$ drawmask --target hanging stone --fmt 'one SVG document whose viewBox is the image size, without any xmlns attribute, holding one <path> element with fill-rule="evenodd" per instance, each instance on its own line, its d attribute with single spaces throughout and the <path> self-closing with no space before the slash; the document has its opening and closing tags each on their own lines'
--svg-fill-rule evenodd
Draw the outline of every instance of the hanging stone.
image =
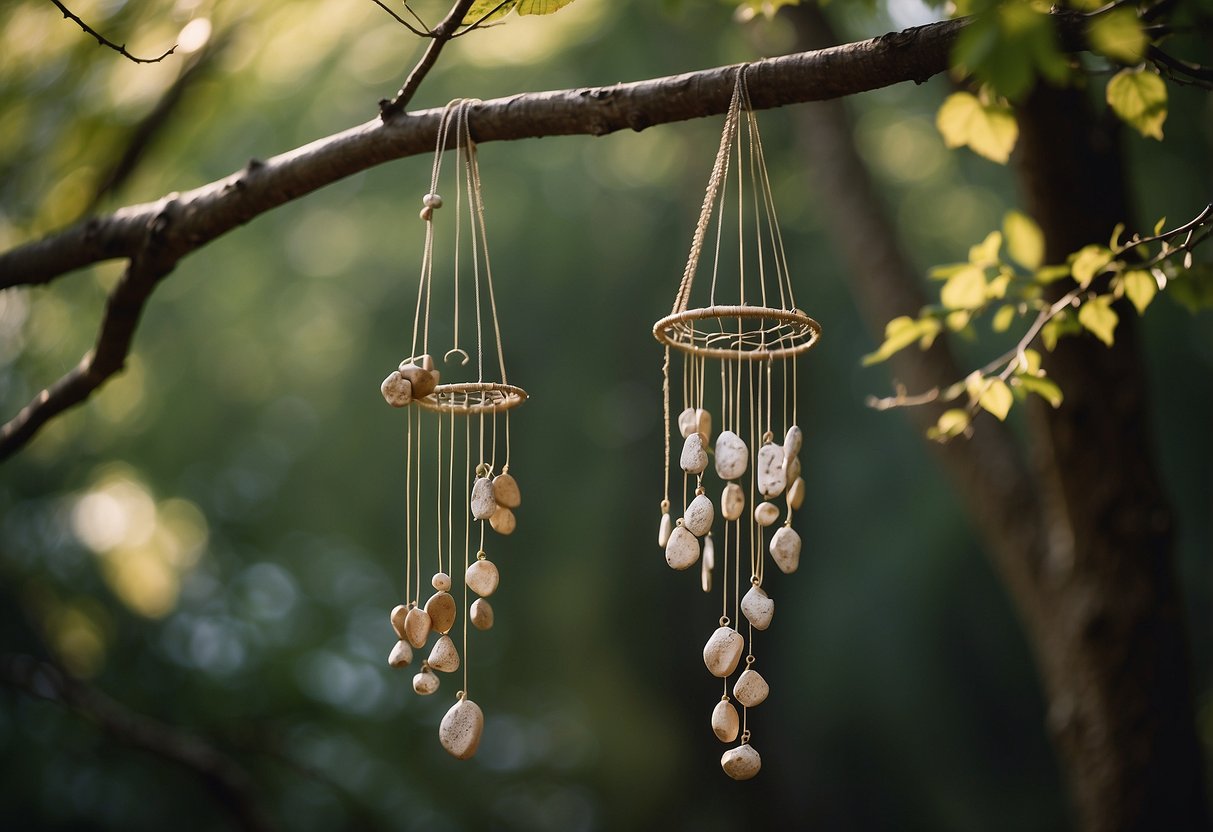
<svg viewBox="0 0 1213 832">
<path fill-rule="evenodd" d="M 799 510 L 803 503 L 805 490 L 805 481 L 802 477 L 798 477 L 791 485 L 788 490 L 787 497 L 787 504 L 791 510 Z"/>
<path fill-rule="evenodd" d="M 710 413 L 704 409 L 686 408 L 679 416 L 677 421 L 680 433 L 684 439 L 695 433 L 699 433 L 706 444 L 711 436 L 712 419 Z"/>
<path fill-rule="evenodd" d="M 472 625 L 479 630 L 488 630 L 493 626 L 494 620 L 494 612 L 488 601 L 482 598 L 479 598 L 471 604 L 469 615 Z"/>
<path fill-rule="evenodd" d="M 732 780 L 741 781 L 750 779 L 757 775 L 761 768 L 761 759 L 759 753 L 747 743 L 727 751 L 722 755 L 721 764 L 724 771 Z"/>
<path fill-rule="evenodd" d="M 704 538 L 703 547 L 703 554 L 701 564 L 701 584 L 702 590 L 706 593 L 710 592 L 712 585 L 712 572 L 715 566 L 714 549 L 714 545 L 710 534 Z"/>
<path fill-rule="evenodd" d="M 668 565 L 675 570 L 684 570 L 692 566 L 700 559 L 700 545 L 698 539 L 682 525 L 675 527 L 665 547 L 665 557 Z"/>
<path fill-rule="evenodd" d="M 798 533 L 789 526 L 783 526 L 773 535 L 769 548 L 770 552 L 778 568 L 785 574 L 791 574 L 797 570 L 799 563 L 802 542 Z"/>
<path fill-rule="evenodd" d="M 430 597 L 425 604 L 425 612 L 429 618 L 429 622 L 433 630 L 443 634 L 448 633 L 455 621 L 457 613 L 456 603 L 448 592 L 440 591 Z"/>
<path fill-rule="evenodd" d="M 769 686 L 760 673 L 748 668 L 741 673 L 734 686 L 733 691 L 734 698 L 746 708 L 754 707 L 765 701 L 769 694 Z"/>
<path fill-rule="evenodd" d="M 492 482 L 486 477 L 478 477 L 475 481 L 471 494 L 470 506 L 473 517 L 478 520 L 488 520 L 498 508 L 493 495 Z"/>
<path fill-rule="evenodd" d="M 398 668 L 404 667 L 411 663 L 413 655 L 412 650 L 408 642 L 402 640 L 397 642 L 391 651 L 388 658 L 388 662 L 391 667 Z"/>
<path fill-rule="evenodd" d="M 719 678 L 726 678 L 733 673 L 741 656 L 744 644 L 744 639 L 737 631 L 725 626 L 720 626 L 714 632 L 705 645 L 703 652 L 703 656 L 705 664 L 710 673 Z"/>
<path fill-rule="evenodd" d="M 787 431 L 783 445 L 785 457 L 791 458 L 798 455 L 802 447 L 803 438 L 801 429 L 794 425 Z"/>
<path fill-rule="evenodd" d="M 757 464 L 757 487 L 760 493 L 769 499 L 782 493 L 785 487 L 785 475 L 783 470 L 784 452 L 781 446 L 770 443 L 763 446 L 758 453 Z"/>
<path fill-rule="evenodd" d="M 432 623 L 430 617 L 426 611 L 418 607 L 413 607 L 407 611 L 404 624 L 404 637 L 413 648 L 419 649 L 424 647 L 432 627 Z"/>
<path fill-rule="evenodd" d="M 393 407 L 399 408 L 407 406 L 412 400 L 412 384 L 402 376 L 399 371 L 392 371 L 381 384 L 381 392 L 386 401 Z"/>
<path fill-rule="evenodd" d="M 491 528 L 498 533 L 504 536 L 512 534 L 516 527 L 516 517 L 511 509 L 500 504 L 490 517 L 489 520 Z"/>
<path fill-rule="evenodd" d="M 495 564 L 486 559 L 479 559 L 469 566 L 465 574 L 465 584 L 481 597 L 490 597 L 498 587 L 499 579 L 499 572 Z"/>
<path fill-rule="evenodd" d="M 420 695 L 429 695 L 434 693 L 438 690 L 440 683 L 438 676 L 432 672 L 426 664 L 423 664 L 422 668 L 413 678 L 413 688 L 415 692 Z"/>
<path fill-rule="evenodd" d="M 432 587 L 437 591 L 450 591 L 452 584 L 450 576 L 444 572 L 437 572 L 432 576 L 431 583 Z"/>
<path fill-rule="evenodd" d="M 671 516 L 668 511 L 663 513 L 659 526 L 659 531 L 657 540 L 660 547 L 665 547 L 668 542 L 673 529 L 673 525 Z"/>
<path fill-rule="evenodd" d="M 391 612 L 390 617 L 391 623 L 394 630 L 400 640 L 407 640 L 406 624 L 409 608 L 403 605 L 397 605 Z"/>
<path fill-rule="evenodd" d="M 466 698 L 461 698 L 446 713 L 439 726 L 439 740 L 445 750 L 457 759 L 464 760 L 470 759 L 476 752 L 482 735 L 484 721 L 483 714 L 478 705 Z"/>
<path fill-rule="evenodd" d="M 737 738 L 739 731 L 739 717 L 736 709 L 731 702 L 726 699 L 721 699 L 714 708 L 711 717 L 711 726 L 714 734 L 720 741 L 728 743 L 733 741 Z"/>
<path fill-rule="evenodd" d="M 411 384 L 411 395 L 413 399 L 423 398 L 433 392 L 438 381 L 435 377 L 435 373 L 409 361 L 403 361 L 398 368 L 399 374 Z"/>
<path fill-rule="evenodd" d="M 428 666 L 440 672 L 449 673 L 458 670 L 460 666 L 460 658 L 454 643 L 450 636 L 444 634 L 435 642 L 427 660 Z"/>
<path fill-rule="evenodd" d="M 699 494 L 690 503 L 684 513 L 683 526 L 696 536 L 701 537 L 709 532 L 714 518 L 714 510 L 710 500 L 705 494 Z"/>
<path fill-rule="evenodd" d="M 707 457 L 702 437 L 697 433 L 693 433 L 684 440 L 684 445 L 680 457 L 680 466 L 685 472 L 698 475 L 704 471 L 707 465 Z"/>
<path fill-rule="evenodd" d="M 493 497 L 498 505 L 511 509 L 519 508 L 521 501 L 520 489 L 514 477 L 506 472 L 494 478 L 492 482 Z"/>
<path fill-rule="evenodd" d="M 801 475 L 801 463 L 797 456 L 786 457 L 784 468 L 784 478 L 786 486 L 790 488 Z"/>
<path fill-rule="evenodd" d="M 742 515 L 745 505 L 745 492 L 737 483 L 730 483 L 724 488 L 721 499 L 721 509 L 723 517 L 727 520 L 736 520 Z"/>
<path fill-rule="evenodd" d="M 772 621 L 774 610 L 774 602 L 760 586 L 751 586 L 740 602 L 740 609 L 752 626 L 759 630 L 766 630 Z"/>
<path fill-rule="evenodd" d="M 745 442 L 735 432 L 725 430 L 717 437 L 714 448 L 716 473 L 723 480 L 733 480 L 743 476 L 748 465 L 749 453 Z"/>
<path fill-rule="evenodd" d="M 754 509 L 754 519 L 761 527 L 767 527 L 773 524 L 778 519 L 779 513 L 777 506 L 769 502 L 762 502 Z"/>
</svg>

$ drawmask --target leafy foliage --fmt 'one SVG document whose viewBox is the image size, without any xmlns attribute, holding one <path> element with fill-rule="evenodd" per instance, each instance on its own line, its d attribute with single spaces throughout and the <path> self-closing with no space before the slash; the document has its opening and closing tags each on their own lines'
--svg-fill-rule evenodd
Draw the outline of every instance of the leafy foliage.
<svg viewBox="0 0 1213 832">
<path fill-rule="evenodd" d="M 476 0 L 469 9 L 462 23 L 469 25 L 479 22 L 487 23 L 499 20 L 516 11 L 519 16 L 551 14 L 570 4 L 574 0 L 503 0 Z"/>
<path fill-rule="evenodd" d="M 999 164 L 1007 162 L 1018 138 L 1018 125 L 1009 107 L 994 103 L 984 103 L 975 96 L 966 92 L 957 92 L 946 98 L 937 115 L 936 124 L 948 148 L 968 147 L 976 153 Z"/>
<path fill-rule="evenodd" d="M 1107 84 L 1106 99 L 1113 112 L 1143 135 L 1161 141 L 1163 137 L 1162 127 L 1167 117 L 1167 92 L 1165 83 L 1158 75 L 1143 66 L 1135 69 L 1122 69 Z"/>
</svg>

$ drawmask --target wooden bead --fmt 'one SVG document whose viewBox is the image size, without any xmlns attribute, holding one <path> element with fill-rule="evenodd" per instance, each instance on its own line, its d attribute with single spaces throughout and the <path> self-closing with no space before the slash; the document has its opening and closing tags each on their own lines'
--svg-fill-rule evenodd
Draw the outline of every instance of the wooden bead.
<svg viewBox="0 0 1213 832">
<path fill-rule="evenodd" d="M 742 781 L 750 779 L 757 775 L 761 768 L 761 759 L 758 753 L 748 743 L 743 745 L 730 749 L 723 754 L 721 760 L 722 768 L 729 777 L 737 781 Z"/>
<path fill-rule="evenodd" d="M 439 572 L 432 575 L 431 584 L 435 590 L 449 592 L 452 585 L 451 577 L 446 572 Z"/>
<path fill-rule="evenodd" d="M 778 507 L 772 503 L 764 501 L 754 508 L 754 520 L 762 527 L 767 527 L 778 521 L 779 511 Z"/>
<path fill-rule="evenodd" d="M 421 671 L 414 675 L 413 682 L 413 688 L 415 692 L 420 695 L 429 695 L 434 693 L 438 690 L 440 683 L 439 677 L 430 670 L 428 666 L 423 665 Z"/>
<path fill-rule="evenodd" d="M 428 666 L 437 671 L 448 673 L 458 670 L 460 666 L 460 657 L 451 636 L 443 634 L 435 643 L 427 660 Z"/>
<path fill-rule="evenodd" d="M 767 699 L 769 692 L 769 685 L 758 671 L 748 668 L 740 674 L 733 688 L 733 695 L 739 703 L 748 708 L 757 706 Z"/>
<path fill-rule="evenodd" d="M 399 374 L 411 383 L 411 394 L 414 399 L 426 397 L 437 387 L 437 380 L 432 372 L 414 363 L 406 361 L 401 363 L 398 369 Z"/>
<path fill-rule="evenodd" d="M 783 470 L 784 454 L 781 446 L 769 443 L 763 446 L 758 452 L 756 477 L 758 490 L 765 497 L 769 499 L 782 493 L 785 487 L 785 475 Z"/>
<path fill-rule="evenodd" d="M 511 509 L 518 508 L 521 503 L 520 489 L 514 477 L 508 473 L 503 473 L 493 479 L 493 495 L 498 505 Z"/>
<path fill-rule="evenodd" d="M 671 515 L 666 511 L 662 516 L 659 526 L 658 541 L 658 545 L 664 548 L 668 542 L 673 529 L 673 525 Z"/>
<path fill-rule="evenodd" d="M 478 520 L 489 520 L 498 507 L 493 495 L 492 482 L 486 477 L 480 477 L 475 480 L 470 499 L 470 506 L 473 517 Z"/>
<path fill-rule="evenodd" d="M 739 717 L 736 709 L 730 701 L 723 699 L 714 707 L 711 717 L 711 725 L 713 732 L 718 739 L 726 743 L 734 741 L 737 737 L 739 732 Z"/>
<path fill-rule="evenodd" d="M 448 633 L 455 621 L 457 613 L 455 601 L 449 593 L 444 591 L 439 591 L 432 595 L 425 605 L 425 612 L 428 616 L 430 624 L 435 631 L 443 634 Z"/>
<path fill-rule="evenodd" d="M 715 456 L 715 466 L 718 476 L 724 480 L 733 480 L 743 476 L 748 465 L 749 457 L 748 448 L 743 440 L 735 432 L 725 430 L 717 437 L 714 448 Z"/>
<path fill-rule="evenodd" d="M 403 605 L 398 605 L 391 610 L 390 618 L 392 626 L 399 639 L 403 640 L 407 640 L 407 634 L 405 626 L 409 609 Z"/>
<path fill-rule="evenodd" d="M 665 557 L 668 565 L 675 570 L 685 570 L 698 562 L 700 555 L 700 545 L 698 539 L 689 531 L 682 526 L 677 526 L 671 534 L 665 548 Z"/>
<path fill-rule="evenodd" d="M 705 645 L 703 652 L 704 663 L 711 674 L 719 678 L 726 678 L 733 673 L 741 656 L 744 644 L 744 639 L 737 631 L 725 626 L 720 626 L 714 632 Z"/>
<path fill-rule="evenodd" d="M 680 466 L 685 472 L 698 475 L 705 470 L 708 460 L 702 437 L 697 433 L 693 433 L 684 440 L 684 445 L 680 457 Z"/>
<path fill-rule="evenodd" d="M 787 504 L 791 510 L 799 510 L 803 503 L 805 490 L 805 481 L 802 477 L 798 477 L 789 488 L 787 496 Z"/>
<path fill-rule="evenodd" d="M 469 615 L 472 625 L 479 630 L 488 630 L 493 626 L 494 620 L 494 612 L 488 601 L 482 598 L 479 598 L 471 604 Z"/>
<path fill-rule="evenodd" d="M 490 517 L 489 520 L 491 528 L 496 532 L 504 536 L 512 534 L 516 527 L 516 517 L 511 509 L 500 504 Z"/>
<path fill-rule="evenodd" d="M 730 483 L 723 489 L 721 500 L 721 510 L 724 518 L 729 521 L 739 519 L 744 510 L 746 497 L 743 489 L 737 483 Z"/>
<path fill-rule="evenodd" d="M 773 617 L 775 603 L 760 586 L 751 586 L 742 599 L 740 606 L 741 611 L 752 626 L 759 630 L 766 630 L 769 626 Z"/>
<path fill-rule="evenodd" d="M 688 506 L 684 513 L 683 526 L 697 537 L 701 537 L 709 532 L 715 515 L 711 500 L 704 493 L 695 497 Z"/>
<path fill-rule="evenodd" d="M 413 648 L 419 649 L 425 646 L 427 639 L 432 627 L 432 623 L 430 617 L 426 611 L 417 607 L 412 607 L 407 613 L 404 624 L 405 638 Z"/>
<path fill-rule="evenodd" d="M 483 730 L 484 719 L 481 708 L 469 699 L 462 698 L 451 707 L 441 721 L 439 728 L 439 740 L 444 749 L 457 759 L 464 760 L 470 759 L 477 751 Z"/>
<path fill-rule="evenodd" d="M 465 582 L 469 588 L 481 597 L 490 597 L 498 587 L 499 579 L 499 572 L 496 566 L 490 561 L 486 559 L 481 559 L 472 563 L 468 568 L 465 574 Z"/>
<path fill-rule="evenodd" d="M 785 457 L 795 457 L 801 451 L 803 437 L 801 429 L 794 425 L 787 431 L 783 445 Z"/>
<path fill-rule="evenodd" d="M 407 641 L 402 640 L 397 642 L 390 652 L 388 659 L 389 665 L 394 668 L 399 668 L 407 666 L 412 660 L 413 655 L 412 650 Z"/>
<path fill-rule="evenodd" d="M 798 568 L 802 542 L 798 533 L 788 525 L 779 529 L 772 538 L 769 546 L 769 550 L 777 566 L 783 573 L 788 574 L 795 572 Z"/>
<path fill-rule="evenodd" d="M 407 406 L 412 400 L 412 384 L 397 371 L 392 371 L 381 384 L 381 393 L 386 401 L 393 407 L 399 408 Z"/>
</svg>

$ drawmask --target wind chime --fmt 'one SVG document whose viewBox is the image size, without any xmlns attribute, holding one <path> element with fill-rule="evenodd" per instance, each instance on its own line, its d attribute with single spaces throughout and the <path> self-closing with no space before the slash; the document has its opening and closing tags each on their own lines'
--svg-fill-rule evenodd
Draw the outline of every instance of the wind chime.
<svg viewBox="0 0 1213 832">
<path fill-rule="evenodd" d="M 504 536 L 515 531 L 515 510 L 521 502 L 518 484 L 510 472 L 509 411 L 527 399 L 526 391 L 508 383 L 490 265 L 476 146 L 470 135 L 468 112 L 474 102 L 457 99 L 446 106 L 440 119 L 431 183 L 420 213 L 426 230 L 410 353 L 382 383 L 380 392 L 392 407 L 407 408 L 404 569 L 405 602 L 391 610 L 391 623 L 400 641 L 390 651 L 389 664 L 397 669 L 410 665 L 415 650 L 423 651 L 434 634 L 433 644 L 412 681 L 415 693 L 428 696 L 439 691 L 440 675 L 462 671 L 462 686 L 439 726 L 440 745 L 459 760 L 474 756 L 483 730 L 483 712 L 468 694 L 469 627 L 486 631 L 493 625 L 494 613 L 488 599 L 499 586 L 499 569 L 486 553 L 486 526 Z M 435 225 L 445 202 L 438 189 L 444 151 L 452 141 L 462 163 L 455 166 L 451 348 L 444 353 L 443 363 L 467 368 L 472 358 L 460 345 L 460 332 L 474 321 L 474 364 L 475 380 L 445 384 L 430 351 Z M 422 605 L 423 560 L 433 564 L 432 593 Z M 496 361 L 486 354 L 484 319 L 490 319 Z M 461 252 L 471 267 L 471 287 L 460 282 Z M 462 575 L 462 586 L 456 586 L 454 575 Z"/>
<path fill-rule="evenodd" d="M 718 150 L 685 270 L 670 314 L 654 324 L 654 337 L 664 345 L 665 489 L 658 538 L 669 567 L 685 571 L 699 563 L 702 591 L 711 592 L 718 573 L 721 615 L 702 652 L 707 671 L 723 681 L 723 694 L 711 713 L 710 724 L 716 737 L 731 747 L 721 756 L 722 769 L 734 780 L 747 780 L 759 772 L 762 759 L 751 743 L 748 712 L 766 700 L 770 687 L 757 668 L 755 635 L 771 625 L 776 603 L 764 586 L 767 554 L 783 574 L 798 569 L 802 540 L 791 524 L 805 497 L 805 484 L 799 459 L 803 436 L 797 420 L 797 359 L 817 343 L 821 326 L 796 307 L 756 119 L 751 109 L 743 67 L 739 69 Z M 675 524 L 670 515 L 671 426 L 671 348 L 681 354 L 682 409 L 675 422 L 683 444 L 676 460 L 682 471 L 681 516 Z M 738 271 L 732 275 L 721 259 L 730 168 L 735 168 Z M 695 294 L 693 286 L 709 225 L 718 212 L 710 286 Z M 710 405 L 719 404 L 719 433 L 714 435 Z M 715 485 L 708 479 L 709 457 L 714 457 Z M 720 546 L 711 534 L 719 516 Z M 691 307 L 693 294 L 705 305 Z"/>
</svg>

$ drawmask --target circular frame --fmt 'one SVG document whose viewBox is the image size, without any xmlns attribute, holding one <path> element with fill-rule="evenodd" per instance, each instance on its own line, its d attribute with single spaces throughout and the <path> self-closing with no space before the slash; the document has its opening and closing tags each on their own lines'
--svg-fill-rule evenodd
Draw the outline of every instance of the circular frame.
<svg viewBox="0 0 1213 832">
<path fill-rule="evenodd" d="M 691 355 L 731 360 L 763 360 L 792 357 L 808 351 L 815 346 L 821 335 L 820 324 L 799 310 L 789 310 L 741 305 L 737 306 L 716 306 L 684 310 L 661 319 L 653 326 L 653 335 L 659 342 Z M 697 330 L 695 324 L 700 321 L 717 322 L 711 331 Z M 736 326 L 725 327 L 726 321 L 734 321 Z M 760 321 L 759 327 L 746 323 Z"/>
<path fill-rule="evenodd" d="M 428 411 L 442 413 L 481 414 L 502 412 L 518 406 L 528 399 L 528 394 L 522 388 L 506 384 L 486 382 L 471 382 L 439 385 L 428 395 L 414 400 L 419 406 Z"/>
</svg>

